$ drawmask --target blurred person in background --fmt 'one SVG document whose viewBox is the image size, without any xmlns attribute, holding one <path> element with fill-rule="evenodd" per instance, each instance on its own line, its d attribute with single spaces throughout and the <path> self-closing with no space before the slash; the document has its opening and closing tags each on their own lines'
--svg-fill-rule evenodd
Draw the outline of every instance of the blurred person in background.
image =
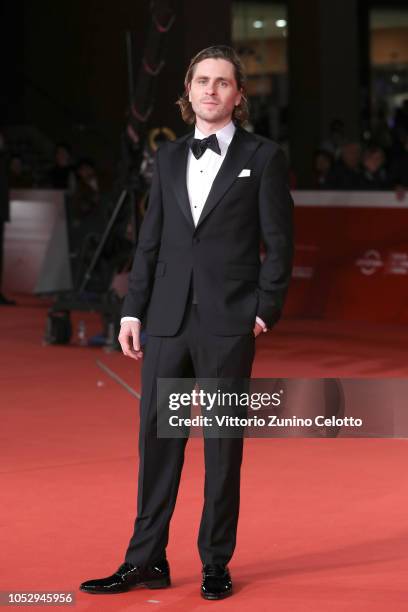
<svg viewBox="0 0 408 612">
<path fill-rule="evenodd" d="M 99 184 L 94 162 L 88 158 L 82 158 L 78 163 L 76 171 L 76 176 L 79 184 L 86 186 L 91 189 L 95 192 L 99 192 Z"/>
<path fill-rule="evenodd" d="M 392 145 L 392 136 L 390 127 L 387 120 L 387 111 L 385 107 L 380 107 L 373 121 L 373 125 L 372 136 L 371 140 L 382 148 L 387 155 L 390 150 Z"/>
<path fill-rule="evenodd" d="M 329 137 L 321 143 L 320 149 L 327 151 L 332 154 L 335 159 L 339 158 L 341 154 L 341 150 L 346 141 L 345 134 L 345 127 L 344 122 L 340 119 L 335 118 L 331 122 L 329 128 Z"/>
<path fill-rule="evenodd" d="M 316 152 L 314 158 L 314 187 L 318 189 L 328 189 L 328 178 L 333 167 L 334 161 L 333 154 L 325 150 L 321 149 Z"/>
<path fill-rule="evenodd" d="M 9 185 L 9 189 L 25 189 L 32 188 L 34 183 L 32 172 L 29 168 L 25 167 L 22 159 L 19 155 L 14 155 L 10 160 L 8 173 Z"/>
<path fill-rule="evenodd" d="M 391 184 L 385 164 L 386 160 L 384 151 L 380 146 L 374 145 L 370 145 L 364 150 L 362 164 L 362 169 L 360 189 L 365 190 L 386 190 L 391 188 Z"/>
<path fill-rule="evenodd" d="M 54 189 L 59 189 L 73 192 L 75 185 L 75 173 L 71 153 L 71 149 L 69 145 L 65 143 L 58 143 L 55 150 L 54 165 L 49 172 L 47 182 L 50 187 Z"/>
<path fill-rule="evenodd" d="M 74 219 L 79 220 L 93 212 L 97 207 L 100 197 L 98 179 L 93 161 L 87 158 L 83 158 L 79 162 L 76 169 L 75 186 L 71 201 L 71 208 Z"/>
<path fill-rule="evenodd" d="M 334 165 L 327 179 L 327 188 L 337 190 L 356 190 L 360 188 L 362 171 L 361 146 L 359 142 L 350 142 L 345 144 L 341 148 L 341 154 L 340 158 Z"/>
</svg>

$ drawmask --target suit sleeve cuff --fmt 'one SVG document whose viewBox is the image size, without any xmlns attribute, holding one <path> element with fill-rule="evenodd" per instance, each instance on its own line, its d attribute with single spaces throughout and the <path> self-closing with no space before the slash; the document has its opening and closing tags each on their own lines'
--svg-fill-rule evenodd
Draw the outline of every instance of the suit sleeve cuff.
<svg viewBox="0 0 408 612">
<path fill-rule="evenodd" d="M 256 323 L 258 323 L 262 328 L 264 333 L 268 331 L 267 327 L 265 323 L 260 317 L 256 316 Z"/>
<path fill-rule="evenodd" d="M 136 318 L 137 317 L 126 316 L 121 318 L 120 323 L 122 324 L 123 322 L 132 321 L 141 323 L 140 319 Z"/>
</svg>

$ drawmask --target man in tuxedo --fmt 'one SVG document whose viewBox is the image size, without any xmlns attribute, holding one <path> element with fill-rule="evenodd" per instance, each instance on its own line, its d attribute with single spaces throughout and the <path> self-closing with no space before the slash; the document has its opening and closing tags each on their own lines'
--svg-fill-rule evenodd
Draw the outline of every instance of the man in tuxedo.
<svg viewBox="0 0 408 612">
<path fill-rule="evenodd" d="M 290 278 L 292 262 L 292 201 L 287 184 L 287 169 L 284 154 L 274 142 L 249 133 L 241 127 L 248 115 L 242 66 L 236 53 L 228 46 L 215 46 L 203 50 L 192 59 L 185 78 L 185 92 L 178 102 L 185 122 L 196 125 L 194 132 L 161 146 L 157 152 L 149 202 L 141 229 L 124 305 L 119 338 L 124 355 L 137 360 L 143 356 L 140 417 L 138 501 L 136 521 L 124 562 L 112 576 L 83 583 L 81 589 L 90 593 L 121 592 L 138 585 L 159 588 L 170 586 L 170 573 L 166 555 L 170 520 L 174 509 L 183 463 L 186 438 L 160 438 L 157 434 L 157 398 L 156 383 L 158 378 L 250 378 L 256 339 L 260 332 L 269 330 L 279 318 Z M 232 594 L 232 581 L 227 565 L 234 553 L 238 518 L 243 438 L 206 437 L 204 441 L 205 463 L 204 503 L 197 545 L 203 563 L 201 594 L 205 599 L 219 599 Z M 140 345 L 140 327 L 145 325 L 147 340 L 143 355 Z M 260 244 L 265 248 L 265 257 L 260 261 Z"/>
</svg>

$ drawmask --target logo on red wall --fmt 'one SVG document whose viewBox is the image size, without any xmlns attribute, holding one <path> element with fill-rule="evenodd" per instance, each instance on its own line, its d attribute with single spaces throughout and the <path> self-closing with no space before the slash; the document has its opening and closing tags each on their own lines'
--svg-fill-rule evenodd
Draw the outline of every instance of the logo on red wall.
<svg viewBox="0 0 408 612">
<path fill-rule="evenodd" d="M 371 249 L 365 252 L 363 256 L 356 261 L 356 265 L 358 266 L 360 270 L 363 275 L 368 276 L 375 274 L 378 270 L 384 266 L 384 263 L 379 252 L 377 250 Z"/>
</svg>

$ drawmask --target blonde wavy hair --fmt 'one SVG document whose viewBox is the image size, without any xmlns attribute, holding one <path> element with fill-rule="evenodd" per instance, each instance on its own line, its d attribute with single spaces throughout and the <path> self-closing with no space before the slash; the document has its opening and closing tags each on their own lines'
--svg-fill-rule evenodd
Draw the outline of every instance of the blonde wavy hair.
<svg viewBox="0 0 408 612">
<path fill-rule="evenodd" d="M 195 55 L 191 60 L 184 79 L 184 92 L 176 102 L 180 109 L 182 118 L 186 124 L 195 124 L 195 113 L 188 98 L 188 88 L 193 78 L 196 65 L 202 61 L 209 58 L 214 59 L 223 59 L 228 61 L 233 64 L 235 78 L 238 89 L 242 94 L 240 103 L 233 109 L 232 118 L 235 124 L 242 126 L 248 121 L 249 115 L 249 108 L 246 89 L 246 79 L 243 65 L 238 55 L 233 48 L 225 45 L 219 45 L 206 48 Z"/>
</svg>

